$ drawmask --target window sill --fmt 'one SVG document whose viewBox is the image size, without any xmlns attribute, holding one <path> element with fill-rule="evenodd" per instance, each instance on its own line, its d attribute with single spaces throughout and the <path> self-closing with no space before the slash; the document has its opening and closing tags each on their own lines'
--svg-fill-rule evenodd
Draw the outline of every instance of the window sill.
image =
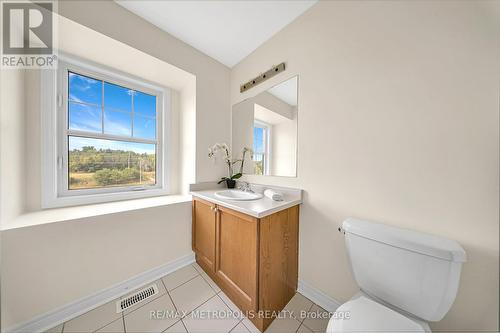
<svg viewBox="0 0 500 333">
<path fill-rule="evenodd" d="M 119 201 L 70 207 L 47 209 L 35 212 L 23 214 L 6 224 L 1 226 L 2 231 L 19 228 L 73 220 L 84 218 L 143 209 L 155 207 L 166 206 L 180 203 L 191 202 L 191 195 L 169 195 L 167 196 L 162 196 L 147 198 Z"/>
<path fill-rule="evenodd" d="M 169 192 L 165 189 L 159 188 L 147 189 L 149 190 L 139 191 L 126 190 L 122 191 L 98 193 L 92 194 L 86 194 L 62 196 L 51 196 L 52 192 L 43 194 L 42 197 L 46 199 L 42 201 L 42 209 L 47 209 L 68 207 L 92 205 L 93 204 L 99 204 L 113 202 L 127 201 L 137 199 L 143 199 L 157 197 L 167 196 Z"/>
</svg>

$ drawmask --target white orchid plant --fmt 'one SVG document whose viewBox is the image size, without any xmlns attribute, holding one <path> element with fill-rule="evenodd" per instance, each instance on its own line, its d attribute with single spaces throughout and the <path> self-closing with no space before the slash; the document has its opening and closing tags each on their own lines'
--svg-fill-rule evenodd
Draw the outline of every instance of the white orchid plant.
<svg viewBox="0 0 500 333">
<path fill-rule="evenodd" d="M 246 154 L 250 154 L 251 157 L 253 157 L 253 150 L 245 146 L 242 151 L 242 155 L 241 159 L 233 159 L 230 149 L 226 143 L 217 143 L 208 149 L 208 158 L 214 158 L 217 153 L 221 152 L 224 158 L 224 162 L 228 165 L 228 177 L 222 177 L 218 183 L 219 184 L 225 181 L 234 181 L 242 176 L 243 172 L 244 163 Z M 234 167 L 236 163 L 240 163 L 239 173 L 234 173 Z"/>
</svg>

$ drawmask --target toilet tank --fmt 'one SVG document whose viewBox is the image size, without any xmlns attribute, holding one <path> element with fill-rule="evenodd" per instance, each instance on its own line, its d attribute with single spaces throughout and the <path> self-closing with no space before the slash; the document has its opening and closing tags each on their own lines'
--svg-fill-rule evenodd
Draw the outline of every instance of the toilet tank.
<svg viewBox="0 0 500 333">
<path fill-rule="evenodd" d="M 427 321 L 440 321 L 449 310 L 455 299 L 458 288 L 462 264 L 466 259 L 465 250 L 455 241 L 440 237 L 372 222 L 354 219 L 348 219 L 343 222 L 342 228 L 345 234 L 346 245 L 354 277 L 361 290 L 370 295 L 418 317 Z"/>
</svg>

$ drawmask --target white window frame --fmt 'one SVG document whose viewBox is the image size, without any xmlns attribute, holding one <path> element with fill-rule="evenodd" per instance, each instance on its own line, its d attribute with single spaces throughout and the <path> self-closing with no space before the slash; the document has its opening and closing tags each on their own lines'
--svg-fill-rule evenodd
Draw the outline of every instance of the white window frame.
<svg viewBox="0 0 500 333">
<path fill-rule="evenodd" d="M 42 120 L 42 208 L 48 208 L 88 204 L 164 195 L 169 194 L 169 148 L 168 134 L 170 127 L 170 90 L 125 73 L 75 57 L 60 54 L 57 71 L 43 71 L 41 80 Z M 68 72 L 72 72 L 156 96 L 156 140 L 151 140 L 100 133 L 70 130 L 68 124 Z M 115 140 L 142 143 L 156 143 L 156 184 L 140 186 L 122 186 L 87 189 L 69 189 L 68 164 L 68 135 L 90 138 Z"/>
<path fill-rule="evenodd" d="M 254 127 L 263 128 L 265 133 L 264 144 L 264 150 L 263 155 L 264 153 L 263 164 L 263 175 L 268 175 L 270 174 L 270 170 L 271 148 L 270 149 L 271 143 L 271 137 L 272 125 L 270 124 L 257 119 L 255 119 L 254 122 Z"/>
</svg>

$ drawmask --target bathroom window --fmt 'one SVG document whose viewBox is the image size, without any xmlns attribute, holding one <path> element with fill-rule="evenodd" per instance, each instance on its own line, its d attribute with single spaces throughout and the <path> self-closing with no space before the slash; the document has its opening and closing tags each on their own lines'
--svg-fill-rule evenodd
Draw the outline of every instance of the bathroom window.
<svg viewBox="0 0 500 333">
<path fill-rule="evenodd" d="M 269 163 L 270 129 L 270 125 L 260 121 L 256 121 L 254 124 L 253 133 L 253 148 L 254 152 L 253 156 L 254 166 L 254 173 L 257 175 L 264 175 L 269 174 Z"/>
<path fill-rule="evenodd" d="M 56 206 L 118 200 L 155 195 L 167 194 L 164 163 L 167 144 L 163 141 L 164 129 L 166 90 L 138 79 L 129 77 L 117 72 L 79 62 L 60 61 L 57 76 L 57 107 L 56 120 L 57 136 L 56 140 L 57 156 L 56 174 L 57 188 L 56 201 L 48 206 Z"/>
<path fill-rule="evenodd" d="M 156 139 L 157 109 L 156 95 L 149 94 L 126 86 L 122 86 L 99 79 L 68 70 L 66 79 L 68 92 L 67 105 L 67 165 L 63 166 L 67 169 L 68 177 L 68 190 L 137 186 L 147 187 L 156 185 L 156 148 L 159 144 Z"/>
</svg>

